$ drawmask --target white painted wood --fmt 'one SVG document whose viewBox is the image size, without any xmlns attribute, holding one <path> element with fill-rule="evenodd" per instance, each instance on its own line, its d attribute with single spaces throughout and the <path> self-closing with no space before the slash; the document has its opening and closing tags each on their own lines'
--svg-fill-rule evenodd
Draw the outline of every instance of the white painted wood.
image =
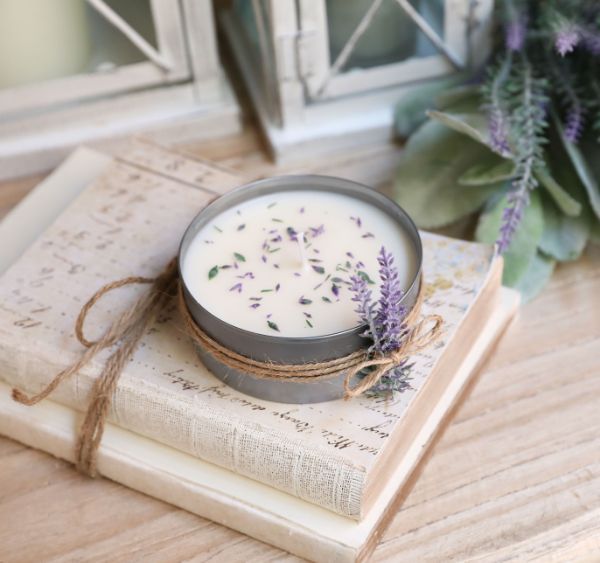
<svg viewBox="0 0 600 563">
<path fill-rule="evenodd" d="M 180 143 L 227 135 L 240 130 L 239 108 L 228 86 L 223 84 L 224 95 L 222 100 L 214 104 L 198 105 L 193 84 L 184 85 L 139 92 L 72 107 L 67 107 L 41 115 L 31 115 L 18 121 L 0 123 L 0 179 L 9 178 L 46 170 L 52 168 L 76 146 L 82 143 L 91 144 L 113 152 L 119 150 L 127 137 L 135 133 L 144 133 L 164 143 Z"/>
<path fill-rule="evenodd" d="M 180 80 L 190 76 L 190 67 L 185 39 L 185 32 L 180 2 L 176 0 L 150 0 L 150 4 L 155 27 L 159 53 L 169 62 L 168 77 L 170 81 Z M 205 24 L 211 25 L 210 21 Z"/>
<path fill-rule="evenodd" d="M 158 47 L 156 52 L 160 59 L 121 66 L 105 71 L 77 75 L 0 91 L 0 178 L 4 179 L 45 170 L 52 167 L 70 150 L 79 143 L 98 143 L 104 147 L 111 139 L 122 139 L 133 133 L 145 133 L 163 142 L 180 143 L 232 134 L 240 129 L 239 110 L 219 64 L 211 0 L 150 0 Z M 95 7 L 103 10 L 103 1 L 91 0 Z M 138 48 L 153 50 L 152 45 L 144 47 L 137 38 Z M 128 29 L 128 23 L 118 23 L 122 30 Z M 133 40 L 135 32 L 128 31 L 128 37 Z"/>
<path fill-rule="evenodd" d="M 302 122 L 305 98 L 302 84 L 299 77 L 297 62 L 297 40 L 299 29 L 295 0 L 269 0 L 269 12 L 272 26 L 270 31 L 274 49 L 274 65 L 273 69 L 278 89 L 279 110 L 283 127 Z"/>
<path fill-rule="evenodd" d="M 202 104 L 218 102 L 224 95 L 222 90 L 223 80 L 223 75 L 220 65 L 217 49 L 213 10 L 211 0 L 183 0 L 185 34 L 189 51 L 189 57 L 197 101 Z"/>
<path fill-rule="evenodd" d="M 297 39 L 297 53 L 299 68 L 298 68 L 300 80 L 304 83 L 307 92 L 316 92 L 320 85 L 324 82 L 330 67 L 330 54 L 328 28 L 326 24 L 326 8 L 324 2 L 309 0 L 298 0 L 299 35 Z"/>
<path fill-rule="evenodd" d="M 331 65 L 325 0 L 296 0 L 297 11 L 288 8 L 288 0 L 269 0 L 272 11 L 271 31 L 278 63 L 271 71 L 277 78 L 278 104 L 274 109 L 265 89 L 265 79 L 257 74 L 256 54 L 244 40 L 243 26 L 230 11 L 223 14 L 223 24 L 270 145 L 278 161 L 296 160 L 312 153 L 330 151 L 392 137 L 393 108 L 403 96 L 424 81 L 444 77 L 457 71 L 456 64 L 483 60 L 489 52 L 489 33 L 493 0 L 445 0 L 444 28 L 443 39 L 455 64 L 444 54 L 410 58 L 406 61 L 364 69 L 345 71 L 331 77 L 324 92 L 319 92 L 331 69 Z M 295 40 L 295 59 L 290 54 L 290 43 Z M 467 38 L 468 30 L 472 35 L 470 43 Z"/>
<path fill-rule="evenodd" d="M 45 110 L 56 105 L 116 94 L 189 79 L 191 74 L 187 58 L 181 13 L 177 0 L 152 0 L 152 8 L 159 47 L 157 55 L 161 62 L 161 66 L 149 61 L 120 66 L 105 71 L 91 72 L 0 90 L 0 117 L 18 119 L 24 113 L 33 110 Z M 102 10 L 103 3 L 97 2 L 93 6 Z M 119 19 L 112 18 L 113 23 Z M 110 12 L 102 12 L 105 16 Z M 169 66 L 166 70 L 162 65 Z"/>
<path fill-rule="evenodd" d="M 158 51 L 128 23 L 116 12 L 102 0 L 86 0 L 89 5 L 93 8 L 114 27 L 120 31 L 148 59 L 163 70 L 168 71 L 171 69 L 172 62 L 167 59 Z"/>
<path fill-rule="evenodd" d="M 326 100 L 354 94 L 358 92 L 414 83 L 428 79 L 444 76 L 456 71 L 455 69 L 445 56 L 439 55 L 420 58 L 410 58 L 404 62 L 363 69 L 358 69 L 334 75 L 327 84 L 325 90 L 317 92 L 317 100 Z"/>
</svg>

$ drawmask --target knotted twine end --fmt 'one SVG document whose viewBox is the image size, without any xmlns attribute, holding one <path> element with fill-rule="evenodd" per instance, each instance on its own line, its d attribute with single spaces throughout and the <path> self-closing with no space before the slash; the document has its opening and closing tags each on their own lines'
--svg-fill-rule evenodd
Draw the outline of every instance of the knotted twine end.
<svg viewBox="0 0 600 563">
<path fill-rule="evenodd" d="M 427 347 L 440 336 L 443 319 L 438 315 L 431 315 L 414 324 L 424 297 L 424 286 L 422 282 L 417 301 L 405 322 L 408 326 L 408 331 L 399 349 L 383 357 L 367 358 L 365 349 L 330 361 L 302 364 L 278 364 L 257 361 L 232 351 L 212 339 L 195 323 L 185 304 L 181 284 L 177 283 L 177 258 L 173 258 L 156 278 L 133 276 L 108 283 L 97 291 L 82 307 L 75 324 L 75 335 L 86 350 L 74 364 L 58 373 L 42 391 L 32 397 L 15 388 L 11 391 L 14 400 L 28 406 L 34 405 L 48 396 L 64 381 L 82 369 L 102 350 L 113 345 L 118 345 L 106 362 L 91 391 L 91 399 L 78 435 L 75 451 L 76 466 L 79 471 L 92 477 L 97 475 L 97 452 L 104 430 L 106 418 L 117 383 L 125 364 L 132 355 L 144 333 L 156 314 L 175 293 L 177 285 L 179 309 L 190 337 L 195 344 L 201 346 L 217 359 L 228 366 L 259 378 L 312 381 L 345 373 L 344 388 L 346 399 L 358 396 L 377 384 L 383 376 L 409 356 Z M 152 284 L 151 288 L 117 318 L 98 341 L 89 341 L 84 334 L 84 326 L 88 313 L 103 296 L 112 290 L 132 284 Z M 351 386 L 352 379 L 362 371 L 371 368 L 370 372 L 361 379 L 355 387 Z"/>
</svg>

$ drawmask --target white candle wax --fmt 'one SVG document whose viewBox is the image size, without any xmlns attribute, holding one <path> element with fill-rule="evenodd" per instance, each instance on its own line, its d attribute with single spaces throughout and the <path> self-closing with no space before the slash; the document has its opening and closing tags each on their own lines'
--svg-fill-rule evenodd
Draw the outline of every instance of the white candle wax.
<svg viewBox="0 0 600 563">
<path fill-rule="evenodd" d="M 206 310 L 227 323 L 255 333 L 289 337 L 322 336 L 354 328 L 360 324 L 349 286 L 349 278 L 353 275 L 368 276 L 375 300 L 379 294 L 378 254 L 382 246 L 393 255 L 403 289 L 407 290 L 415 274 L 416 261 L 413 245 L 406 231 L 388 214 L 371 204 L 339 193 L 297 190 L 258 197 L 230 208 L 207 223 L 191 242 L 182 265 L 182 275 L 191 294 Z"/>
</svg>

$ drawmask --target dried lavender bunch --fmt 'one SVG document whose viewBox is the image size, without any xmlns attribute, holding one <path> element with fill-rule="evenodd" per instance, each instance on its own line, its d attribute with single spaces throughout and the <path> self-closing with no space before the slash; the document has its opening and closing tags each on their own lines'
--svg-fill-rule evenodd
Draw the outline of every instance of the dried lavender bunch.
<svg viewBox="0 0 600 563">
<path fill-rule="evenodd" d="M 400 304 L 404 293 L 401 287 L 398 270 L 394 265 L 394 257 L 382 247 L 378 256 L 379 274 L 381 281 L 379 300 L 375 303 L 372 298 L 372 292 L 368 287 L 368 283 L 363 276 L 356 275 L 352 276 L 350 289 L 353 295 L 352 299 L 357 305 L 355 310 L 363 322 L 369 327 L 363 336 L 373 339 L 373 344 L 369 349 L 370 356 L 386 355 L 393 351 L 398 350 L 408 330 L 404 320 L 406 316 L 406 309 Z M 370 392 L 378 394 L 394 391 L 403 391 L 409 387 L 408 379 L 410 374 L 410 370 L 405 361 L 388 373 Z"/>
</svg>

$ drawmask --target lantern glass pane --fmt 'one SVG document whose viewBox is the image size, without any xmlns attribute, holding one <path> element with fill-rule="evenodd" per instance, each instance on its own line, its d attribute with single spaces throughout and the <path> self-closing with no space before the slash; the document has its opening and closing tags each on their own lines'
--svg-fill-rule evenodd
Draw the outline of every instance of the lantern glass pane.
<svg viewBox="0 0 600 563">
<path fill-rule="evenodd" d="M 268 0 L 259 0 L 255 2 L 251 0 L 233 0 L 233 10 L 245 39 L 244 44 L 250 51 L 257 73 L 261 80 L 263 89 L 267 93 L 272 91 L 274 87 L 272 70 L 274 66 L 274 54 L 270 35 L 271 23 L 271 14 Z"/>
<path fill-rule="evenodd" d="M 139 51 L 123 33 L 116 28 L 92 8 L 88 8 L 91 31 L 91 48 L 90 67 L 91 71 L 107 69 L 113 66 L 119 66 L 141 62 L 147 60 L 144 54 Z M 157 48 L 156 32 L 151 9 L 150 0 L 128 0 L 124 2 L 120 0 L 105 0 L 106 4 L 150 44 Z"/>
<path fill-rule="evenodd" d="M 384 0 L 371 19 L 365 31 L 356 41 L 349 57 L 340 70 L 344 72 L 359 68 L 368 68 L 401 62 L 411 58 L 435 55 L 438 51 L 427 36 L 421 31 L 411 18 L 395 0 Z M 342 51 L 366 13 L 373 4 L 373 0 L 326 0 L 330 55 L 332 65 Z M 437 34 L 443 39 L 444 24 L 445 0 L 410 0 L 410 4 L 419 12 Z"/>
</svg>

